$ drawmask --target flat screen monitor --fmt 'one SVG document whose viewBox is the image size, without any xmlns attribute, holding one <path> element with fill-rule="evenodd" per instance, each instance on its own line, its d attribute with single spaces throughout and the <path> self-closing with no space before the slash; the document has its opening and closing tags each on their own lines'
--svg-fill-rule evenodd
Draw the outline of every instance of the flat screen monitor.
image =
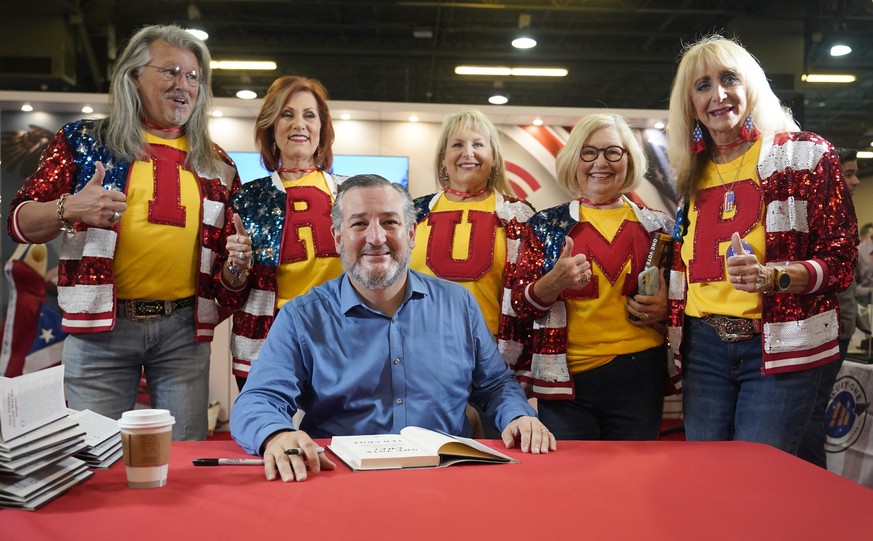
<svg viewBox="0 0 873 541">
<path fill-rule="evenodd" d="M 333 166 L 329 172 L 336 175 L 350 176 L 361 174 L 377 174 L 408 189 L 409 160 L 407 156 L 372 156 L 350 155 L 334 155 Z M 236 164 L 243 183 L 270 175 L 261 163 L 260 156 L 258 152 L 228 152 Z"/>
</svg>

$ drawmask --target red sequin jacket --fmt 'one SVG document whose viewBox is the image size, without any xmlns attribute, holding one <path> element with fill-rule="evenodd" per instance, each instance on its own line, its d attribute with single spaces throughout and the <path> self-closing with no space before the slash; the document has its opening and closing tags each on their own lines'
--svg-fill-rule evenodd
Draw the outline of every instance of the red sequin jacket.
<svg viewBox="0 0 873 541">
<path fill-rule="evenodd" d="M 75 226 L 76 234 L 70 238 L 62 234 L 58 278 L 58 303 L 63 312 L 62 327 L 67 333 L 93 333 L 113 330 L 116 319 L 116 295 L 113 259 L 115 254 L 119 228 L 117 224 L 110 228 L 91 227 L 79 221 Z M 107 172 L 102 185 L 107 189 L 126 190 L 131 163 L 117 160 L 108 149 L 97 142 L 94 121 L 80 120 L 62 127 L 42 155 L 37 171 L 25 181 L 12 202 L 7 226 L 9 234 L 16 243 L 31 243 L 20 229 L 19 216 L 20 209 L 32 202 L 46 202 L 58 199 L 62 194 L 79 192 L 95 173 L 94 161 L 102 161 Z M 221 178 L 205 178 L 195 174 L 200 186 L 202 201 L 200 216 L 198 267 L 195 309 L 195 340 L 209 343 L 220 320 L 215 299 L 230 292 L 221 285 L 221 267 L 225 258 L 226 235 L 234 230 L 227 203 L 232 192 L 241 182 L 231 159 L 217 145 L 214 151 L 224 164 Z"/>
<path fill-rule="evenodd" d="M 575 388 L 567 366 L 567 328 L 566 305 L 560 298 L 549 307 L 543 307 L 528 295 L 528 288 L 553 268 L 560 255 L 566 236 L 579 221 L 579 202 L 575 200 L 540 212 L 529 221 L 522 238 L 520 261 L 513 282 L 511 297 L 513 310 L 531 326 L 530 346 L 514 368 L 519 382 L 530 385 L 532 395 L 540 399 L 551 400 L 574 399 Z M 624 201 L 630 205 L 640 223 L 647 232 L 668 232 L 672 226 L 672 219 L 664 213 L 640 206 L 624 196 Z"/>
<path fill-rule="evenodd" d="M 503 293 L 500 303 L 501 311 L 497 337 L 498 350 L 511 369 L 515 369 L 519 359 L 524 357 L 524 347 L 528 340 L 529 326 L 518 321 L 509 301 L 513 276 L 515 275 L 521 239 L 527 220 L 534 215 L 534 208 L 525 201 L 505 196 L 495 192 L 495 212 L 505 233 L 506 239 L 506 257 L 503 276 Z M 420 197 L 415 200 L 417 222 L 425 220 L 443 192 Z"/>
<path fill-rule="evenodd" d="M 763 374 L 800 371 L 838 360 L 839 315 L 836 292 L 845 289 L 852 282 L 858 242 L 857 223 L 849 190 L 843 178 L 839 158 L 831 144 L 816 134 L 806 132 L 780 133 L 763 143 L 757 169 L 763 192 L 766 264 L 800 263 L 808 269 L 809 279 L 807 290 L 798 294 L 765 294 L 762 300 L 762 330 Z M 668 332 L 671 353 L 676 367 L 681 370 L 680 346 L 682 341 L 686 292 L 686 270 L 680 254 L 681 244 L 688 224 L 682 222 L 687 215 L 688 202 L 683 196 L 680 203 L 674 235 L 674 255 L 669 290 L 670 314 Z"/>
<path fill-rule="evenodd" d="M 251 238 L 253 259 L 251 273 L 246 286 L 234 297 L 223 297 L 223 308 L 233 312 L 233 323 L 231 340 L 232 372 L 237 377 L 247 378 L 252 364 L 257 358 L 277 313 L 278 271 L 286 225 L 287 193 L 279 174 L 274 172 L 271 176 L 253 180 L 242 186 L 231 198 L 231 207 L 240 217 Z M 322 172 L 331 194 L 330 204 L 335 200 L 338 187 L 347 177 Z M 331 248 L 330 254 L 322 253 L 307 257 L 325 257 L 336 254 L 333 248 L 333 239 L 327 235 Z M 329 213 L 324 220 L 330 221 Z"/>
</svg>

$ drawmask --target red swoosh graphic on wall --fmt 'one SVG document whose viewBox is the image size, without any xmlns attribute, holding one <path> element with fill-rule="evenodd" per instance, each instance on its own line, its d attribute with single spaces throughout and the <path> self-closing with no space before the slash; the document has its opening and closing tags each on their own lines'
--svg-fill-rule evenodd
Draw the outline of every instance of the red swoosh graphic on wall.
<svg viewBox="0 0 873 541">
<path fill-rule="evenodd" d="M 532 136 L 550 153 L 555 157 L 564 146 L 564 142 L 545 126 L 539 126 L 525 125 L 527 126 L 519 126 Z"/>
<path fill-rule="evenodd" d="M 505 166 L 506 172 L 514 175 L 524 182 L 530 189 L 526 190 L 517 183 L 510 179 L 509 180 L 511 186 L 515 194 L 520 198 L 524 198 L 540 189 L 541 186 L 534 176 L 530 174 L 527 170 L 511 162 L 506 161 Z"/>
</svg>

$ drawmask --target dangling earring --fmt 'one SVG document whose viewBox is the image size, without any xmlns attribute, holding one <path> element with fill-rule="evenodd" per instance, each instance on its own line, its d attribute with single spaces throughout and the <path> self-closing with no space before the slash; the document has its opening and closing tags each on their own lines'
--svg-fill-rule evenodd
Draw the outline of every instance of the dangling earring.
<svg viewBox="0 0 873 541">
<path fill-rule="evenodd" d="M 446 167 L 445 166 L 441 166 L 439 173 L 440 182 L 444 185 L 448 185 L 449 183 L 449 179 Z"/>
<path fill-rule="evenodd" d="M 490 187 L 494 185 L 496 174 L 496 168 L 497 167 L 493 166 L 492 167 L 489 174 L 487 182 L 487 186 Z"/>
<path fill-rule="evenodd" d="M 699 122 L 695 122 L 695 126 L 692 134 L 692 138 L 691 142 L 690 147 L 691 152 L 698 154 L 704 152 L 706 149 L 706 143 L 704 139 L 702 130 Z"/>
<path fill-rule="evenodd" d="M 745 121 L 740 133 L 740 138 L 746 141 L 755 141 L 759 138 L 760 134 L 760 130 L 755 126 L 751 115 L 749 115 Z"/>
</svg>

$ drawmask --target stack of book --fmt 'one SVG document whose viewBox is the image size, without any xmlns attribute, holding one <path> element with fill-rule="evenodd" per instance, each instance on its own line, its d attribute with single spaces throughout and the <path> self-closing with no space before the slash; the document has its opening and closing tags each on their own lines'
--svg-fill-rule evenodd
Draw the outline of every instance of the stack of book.
<svg viewBox="0 0 873 541">
<path fill-rule="evenodd" d="M 88 447 L 74 455 L 84 461 L 92 468 L 107 468 L 117 461 L 122 455 L 122 445 L 120 437 L 120 431 L 117 421 L 96 413 L 90 410 L 85 410 L 78 412 L 74 410 L 69 410 L 72 418 L 76 420 L 85 431 L 85 443 Z"/>
<path fill-rule="evenodd" d="M 0 378 L 0 403 L 4 404 L 0 418 L 0 508 L 7 507 L 34 510 L 91 476 L 86 463 L 72 456 L 88 449 L 85 439 L 86 432 L 65 408 L 63 389 L 63 365 L 15 378 Z"/>
</svg>

